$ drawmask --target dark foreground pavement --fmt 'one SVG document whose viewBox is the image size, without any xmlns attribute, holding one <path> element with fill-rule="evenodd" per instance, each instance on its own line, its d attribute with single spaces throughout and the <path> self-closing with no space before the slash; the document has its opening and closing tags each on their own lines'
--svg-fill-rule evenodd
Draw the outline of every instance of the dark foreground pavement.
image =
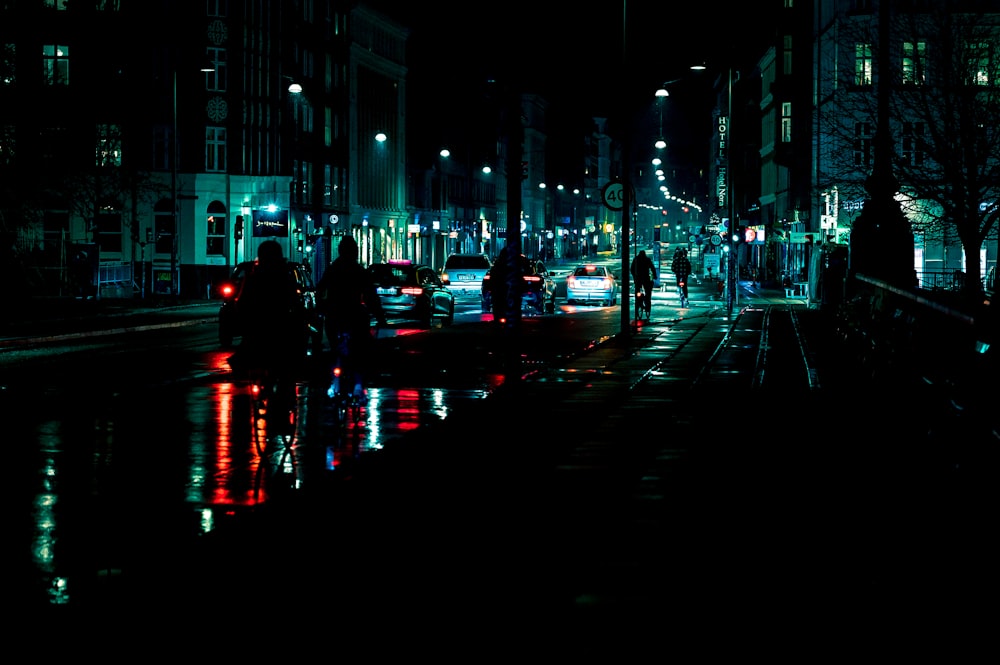
<svg viewBox="0 0 1000 665">
<path fill-rule="evenodd" d="M 450 634 L 520 642 L 524 635 L 571 622 L 577 629 L 627 620 L 658 627 L 639 640 L 683 640 L 694 632 L 785 645 L 810 635 L 842 640 L 816 653 L 887 631 L 884 619 L 945 622 L 998 589 L 991 527 L 997 491 L 981 469 L 960 469 L 927 442 L 917 419 L 897 400 L 904 388 L 852 381 L 852 369 L 828 346 L 821 314 L 795 302 L 815 349 L 823 388 L 808 393 L 754 392 L 743 382 L 705 381 L 692 388 L 717 337 L 696 335 L 674 344 L 667 331 L 705 323 L 693 316 L 669 326 L 652 323 L 633 335 L 611 339 L 560 368 L 507 387 L 368 459 L 352 481 L 282 495 L 259 511 L 189 543 L 136 543 L 137 550 L 158 552 L 129 575 L 108 581 L 102 618 L 177 606 L 188 615 L 236 616 L 256 610 L 345 626 L 407 626 Z"/>
</svg>

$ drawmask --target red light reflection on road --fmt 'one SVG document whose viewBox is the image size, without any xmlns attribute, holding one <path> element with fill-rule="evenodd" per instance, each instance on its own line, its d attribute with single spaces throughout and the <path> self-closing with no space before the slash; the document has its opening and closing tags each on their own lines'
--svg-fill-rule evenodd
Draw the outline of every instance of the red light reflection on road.
<svg viewBox="0 0 1000 665">
<path fill-rule="evenodd" d="M 408 431 L 418 428 L 421 423 L 419 403 L 419 391 L 410 389 L 397 390 L 397 397 L 398 403 L 397 412 L 399 420 L 398 426 L 401 431 Z"/>
</svg>

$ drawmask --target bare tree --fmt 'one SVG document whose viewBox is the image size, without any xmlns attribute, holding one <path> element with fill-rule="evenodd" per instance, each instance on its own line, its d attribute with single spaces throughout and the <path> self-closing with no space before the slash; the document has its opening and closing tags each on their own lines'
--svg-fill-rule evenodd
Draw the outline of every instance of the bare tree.
<svg viewBox="0 0 1000 665">
<path fill-rule="evenodd" d="M 882 75 L 892 76 L 888 103 L 892 141 L 892 172 L 899 184 L 898 200 L 917 234 L 942 242 L 957 235 L 965 254 L 966 273 L 974 278 L 964 280 L 964 291 L 977 296 L 982 293 L 980 251 L 987 239 L 995 235 L 1000 209 L 1000 134 L 995 125 L 1000 116 L 1000 14 L 968 13 L 958 9 L 969 4 L 947 0 L 910 11 L 896 10 L 889 25 L 891 62 L 880 64 L 875 15 L 845 21 L 839 42 L 845 54 L 836 82 L 829 82 L 837 113 L 820 113 L 820 130 L 830 138 L 820 183 L 837 183 L 842 191 L 858 194 L 871 170 L 874 133 L 878 111 L 873 78 Z"/>
</svg>

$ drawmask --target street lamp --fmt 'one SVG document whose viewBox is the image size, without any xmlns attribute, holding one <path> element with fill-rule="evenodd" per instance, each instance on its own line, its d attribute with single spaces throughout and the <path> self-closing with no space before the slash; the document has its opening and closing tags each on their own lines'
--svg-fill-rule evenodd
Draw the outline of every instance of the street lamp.
<svg viewBox="0 0 1000 665">
<path fill-rule="evenodd" d="M 172 69 L 172 133 L 171 182 L 172 218 L 173 226 L 171 244 L 171 279 L 170 294 L 175 299 L 179 293 L 178 259 L 180 226 L 178 196 L 179 141 L 178 134 L 178 64 L 175 50 L 175 57 Z M 204 73 L 214 71 L 214 64 L 205 62 L 199 70 Z"/>
<path fill-rule="evenodd" d="M 438 179 L 438 207 L 441 226 L 445 236 L 446 248 L 454 253 L 458 253 L 457 239 L 457 230 L 453 229 L 451 221 L 448 219 L 447 188 L 446 190 L 447 179 L 445 171 L 445 161 L 449 159 L 451 155 L 450 150 L 445 147 L 440 150 L 438 154 L 439 158 L 437 167 Z M 446 247 L 450 240 L 451 248 Z"/>
</svg>

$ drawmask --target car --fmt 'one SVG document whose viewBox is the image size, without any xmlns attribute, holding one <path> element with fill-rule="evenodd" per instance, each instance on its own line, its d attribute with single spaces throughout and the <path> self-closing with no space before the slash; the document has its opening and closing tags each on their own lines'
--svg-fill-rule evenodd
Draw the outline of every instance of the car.
<svg viewBox="0 0 1000 665">
<path fill-rule="evenodd" d="M 483 279 L 491 267 L 491 262 L 487 254 L 452 254 L 446 260 L 441 273 L 442 282 L 452 291 L 458 295 L 462 294 L 477 293 L 481 291 Z"/>
<path fill-rule="evenodd" d="M 414 321 L 427 329 L 436 319 L 445 325 L 450 325 L 454 322 L 455 295 L 445 286 L 437 272 L 431 266 L 413 263 L 407 260 L 393 260 L 386 263 L 371 264 L 368 269 L 376 285 L 377 291 L 387 318 Z"/>
<path fill-rule="evenodd" d="M 555 312 L 555 295 L 556 289 L 553 277 L 542 261 L 530 259 L 521 254 L 520 259 L 522 287 L 522 311 L 535 314 L 550 313 Z M 494 320 L 501 319 L 504 313 L 496 310 L 492 295 L 492 286 L 490 280 L 496 268 L 496 262 L 484 277 L 481 292 L 481 303 L 483 313 L 493 313 Z"/>
<path fill-rule="evenodd" d="M 578 304 L 599 303 L 604 306 L 617 304 L 618 290 L 617 280 L 611 271 L 604 265 L 590 264 L 581 264 L 576 267 L 566 280 L 566 298 L 567 304 Z"/>
<path fill-rule="evenodd" d="M 242 325 L 239 309 L 239 300 L 245 280 L 255 267 L 257 261 L 248 261 L 237 264 L 229 278 L 220 285 L 218 290 L 222 300 L 218 316 L 218 329 L 220 346 L 231 347 L 235 338 L 242 335 Z M 316 306 L 317 302 L 316 289 L 310 272 L 307 266 L 296 262 L 288 261 L 287 266 L 294 279 L 305 322 L 306 346 L 314 351 L 321 350 L 323 343 L 323 324 Z"/>
</svg>

